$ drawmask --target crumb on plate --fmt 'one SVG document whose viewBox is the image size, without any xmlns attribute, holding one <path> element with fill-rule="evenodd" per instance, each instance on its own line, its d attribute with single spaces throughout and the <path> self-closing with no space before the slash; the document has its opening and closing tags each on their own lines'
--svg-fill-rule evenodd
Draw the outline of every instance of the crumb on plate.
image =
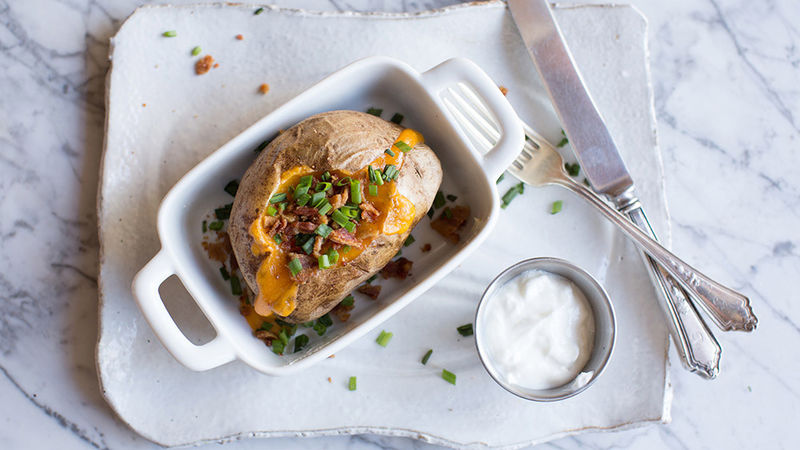
<svg viewBox="0 0 800 450">
<path fill-rule="evenodd" d="M 210 55 L 205 55 L 196 62 L 195 67 L 195 71 L 197 75 L 201 75 L 207 73 L 211 69 L 214 64 L 214 58 Z"/>
<path fill-rule="evenodd" d="M 269 84 L 265 83 L 262 83 L 259 87 L 259 92 L 262 94 L 266 94 L 268 93 L 270 88 Z"/>
</svg>

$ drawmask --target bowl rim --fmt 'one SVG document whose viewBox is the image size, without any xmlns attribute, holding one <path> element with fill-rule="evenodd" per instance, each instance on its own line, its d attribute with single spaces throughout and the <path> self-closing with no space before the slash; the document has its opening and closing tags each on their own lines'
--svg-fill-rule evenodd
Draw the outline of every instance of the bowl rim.
<svg viewBox="0 0 800 450">
<path fill-rule="evenodd" d="M 476 308 L 474 323 L 475 345 L 481 364 L 493 380 L 501 387 L 510 393 L 525 400 L 546 403 L 560 401 L 576 396 L 590 387 L 604 371 L 613 353 L 616 340 L 616 315 L 612 301 L 604 288 L 597 279 L 585 270 L 570 261 L 554 257 L 534 257 L 517 262 L 506 268 L 493 278 L 484 291 Z M 500 287 L 528 270 L 539 270 L 566 278 L 578 287 L 587 299 L 593 312 L 593 321 L 595 312 L 594 303 L 591 299 L 600 298 L 608 311 L 610 337 L 608 346 L 598 367 L 594 370 L 590 379 L 585 383 L 561 395 L 553 396 L 539 396 L 526 393 L 503 380 L 491 362 L 491 359 L 481 345 L 479 319 L 485 309 L 486 299 L 491 297 Z M 597 296 L 590 296 L 570 277 L 537 267 L 545 264 L 560 266 L 575 274 L 582 276 L 591 285 Z M 581 370 L 575 377 L 566 383 L 553 388 L 536 390 L 544 392 L 561 388 L 574 382 L 583 371 Z M 522 267 L 526 268 L 512 277 L 504 279 L 508 274 L 518 270 Z M 593 344 L 592 355 L 597 350 L 597 346 Z"/>
</svg>

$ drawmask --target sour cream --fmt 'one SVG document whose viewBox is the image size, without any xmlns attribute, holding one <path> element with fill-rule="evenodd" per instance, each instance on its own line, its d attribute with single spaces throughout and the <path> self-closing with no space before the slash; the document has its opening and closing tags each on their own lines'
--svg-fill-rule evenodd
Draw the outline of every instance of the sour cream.
<svg viewBox="0 0 800 450">
<path fill-rule="evenodd" d="M 562 276 L 539 270 L 530 270 L 519 275 L 506 283 L 488 300 L 482 324 L 483 330 L 483 342 L 494 367 L 507 382 L 527 389 L 549 389 L 568 383 L 577 377 L 591 356 L 595 330 L 594 318 L 590 306 L 581 290 L 570 281 Z"/>
</svg>

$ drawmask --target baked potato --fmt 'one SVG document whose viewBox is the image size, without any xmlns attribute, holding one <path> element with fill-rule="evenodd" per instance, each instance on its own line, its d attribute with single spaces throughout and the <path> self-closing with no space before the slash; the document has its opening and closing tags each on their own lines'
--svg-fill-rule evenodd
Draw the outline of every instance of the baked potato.
<svg viewBox="0 0 800 450">
<path fill-rule="evenodd" d="M 429 210 L 442 180 L 442 170 L 439 160 L 417 132 L 368 114 L 354 111 L 332 111 L 315 115 L 302 121 L 279 135 L 265 148 L 245 173 L 235 197 L 228 230 L 233 250 L 245 281 L 256 295 L 255 312 L 263 316 L 275 314 L 291 324 L 311 321 L 327 313 L 355 288 L 386 265 L 398 251 L 413 228 Z"/>
</svg>

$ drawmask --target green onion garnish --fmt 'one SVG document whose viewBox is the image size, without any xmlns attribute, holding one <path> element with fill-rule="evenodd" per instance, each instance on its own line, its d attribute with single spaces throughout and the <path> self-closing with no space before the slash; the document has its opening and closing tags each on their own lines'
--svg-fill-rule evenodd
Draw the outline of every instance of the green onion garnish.
<svg viewBox="0 0 800 450">
<path fill-rule="evenodd" d="M 329 171 L 325 171 L 320 177 L 322 181 L 329 181 L 331 180 L 331 176 Z"/>
<path fill-rule="evenodd" d="M 568 144 L 568 142 L 569 142 L 564 130 L 562 128 L 561 133 L 563 137 L 559 143 L 557 145 L 559 148 L 564 146 Z"/>
<path fill-rule="evenodd" d="M 370 114 L 379 117 L 381 116 L 383 110 L 377 108 L 371 107 L 365 112 L 368 114 Z"/>
<path fill-rule="evenodd" d="M 368 165 L 368 174 L 370 182 L 374 183 L 375 181 L 375 169 L 370 165 Z"/>
<path fill-rule="evenodd" d="M 331 219 L 335 222 L 341 226 L 344 226 L 349 220 L 347 216 L 340 210 L 342 209 L 336 209 L 331 215 Z"/>
<path fill-rule="evenodd" d="M 360 180 L 351 180 L 350 187 L 350 198 L 353 203 L 357 204 L 361 203 L 361 199 Z"/>
<path fill-rule="evenodd" d="M 213 230 L 218 231 L 222 229 L 224 225 L 224 222 L 220 221 L 213 221 L 215 222 L 211 222 L 208 226 L 209 229 Z"/>
<path fill-rule="evenodd" d="M 355 376 L 351 376 L 349 379 L 349 383 L 348 385 L 349 391 L 356 391 L 357 387 L 357 379 Z"/>
<path fill-rule="evenodd" d="M 309 204 L 315 207 L 321 206 L 323 201 L 327 201 L 326 198 L 326 193 L 324 192 L 317 192 L 312 195 L 311 196 Z"/>
<path fill-rule="evenodd" d="M 282 342 L 284 344 L 288 344 L 289 340 L 289 336 L 286 333 L 285 329 L 282 329 L 279 333 L 278 337 L 281 343 Z"/>
<path fill-rule="evenodd" d="M 427 213 L 427 216 L 430 218 L 428 219 L 433 219 L 433 218 L 435 211 L 432 205 L 431 207 Z"/>
<path fill-rule="evenodd" d="M 298 183 L 299 186 L 310 186 L 313 180 L 313 176 L 311 175 L 307 175 L 301 177 Z"/>
<path fill-rule="evenodd" d="M 332 207 L 329 202 L 326 201 L 326 202 L 322 204 L 323 205 L 318 208 L 318 211 L 320 215 L 324 215 L 328 213 L 332 208 Z"/>
<path fill-rule="evenodd" d="M 393 333 L 382 330 L 376 341 L 380 346 L 385 347 L 386 347 L 392 338 L 393 337 Z"/>
<path fill-rule="evenodd" d="M 301 247 L 306 254 L 310 254 L 313 252 L 313 248 L 315 239 L 314 239 L 313 235 L 307 235 L 309 236 L 301 246 Z"/>
<path fill-rule="evenodd" d="M 274 216 L 277 214 L 277 210 L 276 208 L 272 206 L 268 206 L 266 213 L 270 216 Z"/>
<path fill-rule="evenodd" d="M 270 142 L 268 139 L 267 141 L 264 141 L 253 151 L 257 153 L 263 150 Z"/>
<path fill-rule="evenodd" d="M 334 325 L 332 320 L 329 313 L 327 313 L 316 320 L 327 327 Z"/>
<path fill-rule="evenodd" d="M 496 182 L 496 184 L 498 184 L 504 179 L 505 175 L 505 173 L 504 173 L 502 174 L 501 174 L 498 178 Z"/>
<path fill-rule="evenodd" d="M 321 224 L 315 229 L 314 233 L 318 235 L 324 237 L 322 238 L 327 238 L 330 233 L 332 232 L 332 228 L 325 224 Z"/>
<path fill-rule="evenodd" d="M 207 232 L 207 222 L 208 221 L 204 220 L 202 222 L 202 232 L 205 233 Z"/>
<path fill-rule="evenodd" d="M 552 203 L 551 214 L 556 214 L 561 211 L 563 206 L 563 202 L 559 200 Z"/>
<path fill-rule="evenodd" d="M 390 181 L 395 179 L 399 173 L 399 171 L 396 166 L 390 164 L 385 166 L 384 171 L 384 178 L 386 181 Z"/>
<path fill-rule="evenodd" d="M 328 256 L 325 254 L 318 256 L 318 267 L 321 269 L 327 269 L 331 267 Z"/>
<path fill-rule="evenodd" d="M 326 253 L 331 264 L 331 265 L 335 265 L 338 262 L 339 258 L 339 254 L 337 250 L 332 248 Z"/>
<path fill-rule="evenodd" d="M 282 355 L 284 351 L 285 347 L 285 345 L 282 341 L 278 340 L 273 340 L 272 343 L 272 351 L 278 355 Z"/>
<path fill-rule="evenodd" d="M 432 354 L 433 350 L 431 349 L 429 349 L 425 354 L 420 362 L 424 365 L 426 365 Z"/>
<path fill-rule="evenodd" d="M 324 192 L 332 188 L 332 184 L 329 182 L 319 182 L 316 187 L 316 191 L 319 192 Z"/>
<path fill-rule="evenodd" d="M 453 216 L 453 214 L 450 208 L 448 207 L 446 208 L 445 208 L 443 212 L 443 216 L 448 219 L 451 219 Z"/>
<path fill-rule="evenodd" d="M 235 179 L 230 181 L 229 181 L 224 188 L 224 191 L 231 195 L 231 196 L 235 196 L 237 192 L 239 185 L 239 181 Z"/>
<path fill-rule="evenodd" d="M 344 245 L 346 246 L 342 247 L 342 252 L 345 253 L 349 252 L 351 249 L 352 248 L 348 245 Z"/>
<path fill-rule="evenodd" d="M 565 169 L 569 175 L 574 177 L 579 175 L 580 171 L 580 165 L 577 163 L 572 164 L 568 163 L 564 164 Z"/>
<path fill-rule="evenodd" d="M 437 191 L 433 203 L 433 207 L 436 209 L 443 207 L 446 203 L 445 197 L 441 191 Z"/>
<path fill-rule="evenodd" d="M 356 225 L 352 222 L 348 221 L 343 226 L 348 232 L 353 233 L 355 229 Z"/>
<path fill-rule="evenodd" d="M 226 281 L 230 279 L 230 275 L 227 270 L 225 266 L 224 265 L 219 268 L 222 278 Z"/>
<path fill-rule="evenodd" d="M 384 184 L 383 175 L 379 170 L 374 170 L 374 172 L 373 172 L 375 176 L 374 183 L 377 185 L 382 185 Z"/>
<path fill-rule="evenodd" d="M 236 276 L 231 276 L 230 280 L 231 286 L 231 290 L 233 295 L 238 296 L 242 294 L 242 290 L 239 278 Z"/>
<path fill-rule="evenodd" d="M 385 149 L 385 153 L 392 157 L 396 156 L 395 155 L 395 154 L 391 149 L 387 149 L 386 151 Z"/>
<path fill-rule="evenodd" d="M 224 207 L 217 208 L 214 210 L 216 218 L 219 220 L 226 220 L 230 217 L 230 213 L 232 208 L 232 203 L 230 203 L 223 206 Z"/>
<path fill-rule="evenodd" d="M 254 15 L 258 15 L 262 13 L 265 10 L 263 9 L 265 8 L 261 7 L 257 9 L 256 9 L 254 13 Z"/>
<path fill-rule="evenodd" d="M 314 331 L 320 336 L 324 335 L 328 327 L 321 323 L 317 322 L 313 326 Z"/>
<path fill-rule="evenodd" d="M 296 276 L 303 269 L 302 264 L 299 258 L 293 258 L 288 265 L 288 267 L 293 276 Z"/>
<path fill-rule="evenodd" d="M 268 202 L 272 204 L 279 203 L 286 200 L 287 198 L 287 194 L 285 193 L 279 193 L 272 196 Z"/>
<path fill-rule="evenodd" d="M 175 30 L 171 30 L 169 31 L 165 31 L 162 35 L 162 36 L 167 37 L 175 37 L 177 34 Z"/>
<path fill-rule="evenodd" d="M 449 371 L 445 369 L 443 369 L 441 375 L 444 380 L 454 385 L 456 385 L 456 375 Z"/>
<path fill-rule="evenodd" d="M 461 326 L 457 327 L 457 331 L 463 336 L 467 337 L 473 335 L 473 327 L 472 323 L 468 323 Z"/>
<path fill-rule="evenodd" d="M 295 189 L 293 193 L 293 197 L 297 198 L 302 195 L 307 194 L 308 190 L 309 190 L 310 186 L 306 185 L 298 185 Z"/>
<path fill-rule="evenodd" d="M 268 331 L 273 327 L 273 323 L 272 322 L 264 321 L 261 325 L 259 329 L 261 330 Z"/>
<path fill-rule="evenodd" d="M 372 184 L 371 183 L 368 187 L 368 194 L 371 196 L 377 196 L 378 194 L 378 188 L 376 185 Z"/>
<path fill-rule="evenodd" d="M 394 146 L 400 150 L 405 153 L 413 149 L 412 148 L 412 147 L 407 144 L 406 142 L 402 141 L 398 141 L 394 143 Z"/>
<path fill-rule="evenodd" d="M 305 206 L 311 199 L 311 195 L 306 194 L 308 193 L 304 193 L 296 197 L 296 203 L 300 206 Z"/>
<path fill-rule="evenodd" d="M 399 125 L 402 121 L 404 118 L 404 116 L 403 115 L 399 113 L 395 113 L 390 120 L 392 122 Z"/>
<path fill-rule="evenodd" d="M 409 235 L 406 239 L 403 244 L 404 247 L 408 247 L 409 246 L 415 242 L 415 237 L 414 239 L 413 235 Z"/>
<path fill-rule="evenodd" d="M 365 281 L 366 284 L 370 284 L 372 282 L 376 279 L 377 279 L 378 275 L 376 274 L 372 276 Z"/>
<path fill-rule="evenodd" d="M 281 236 L 279 234 L 275 234 L 277 235 L 274 235 L 273 239 L 276 243 L 277 244 L 281 244 L 282 240 Z"/>
<path fill-rule="evenodd" d="M 341 304 L 344 306 L 353 306 L 354 304 L 354 297 L 350 294 L 341 301 Z"/>
<path fill-rule="evenodd" d="M 302 326 L 306 328 L 308 328 L 313 327 L 314 323 L 313 321 L 308 321 L 310 322 L 306 322 L 302 323 Z"/>
<path fill-rule="evenodd" d="M 448 200 L 453 202 L 456 201 L 458 197 L 454 195 L 450 194 L 449 193 L 446 197 Z"/>
<path fill-rule="evenodd" d="M 296 353 L 303 349 L 308 343 L 309 341 L 308 335 L 302 334 L 300 335 L 299 335 L 295 338 L 294 351 L 292 352 Z"/>
<path fill-rule="evenodd" d="M 519 194 L 524 193 L 524 184 L 521 182 L 511 187 L 502 198 L 502 204 L 501 206 L 504 210 L 512 200 Z"/>
<path fill-rule="evenodd" d="M 351 178 L 349 177 L 345 177 L 336 181 L 335 184 L 337 186 L 344 186 L 349 184 L 351 180 Z"/>
<path fill-rule="evenodd" d="M 192 56 L 196 56 L 200 54 L 202 50 L 200 46 L 196 46 L 192 49 L 191 54 Z"/>
</svg>

